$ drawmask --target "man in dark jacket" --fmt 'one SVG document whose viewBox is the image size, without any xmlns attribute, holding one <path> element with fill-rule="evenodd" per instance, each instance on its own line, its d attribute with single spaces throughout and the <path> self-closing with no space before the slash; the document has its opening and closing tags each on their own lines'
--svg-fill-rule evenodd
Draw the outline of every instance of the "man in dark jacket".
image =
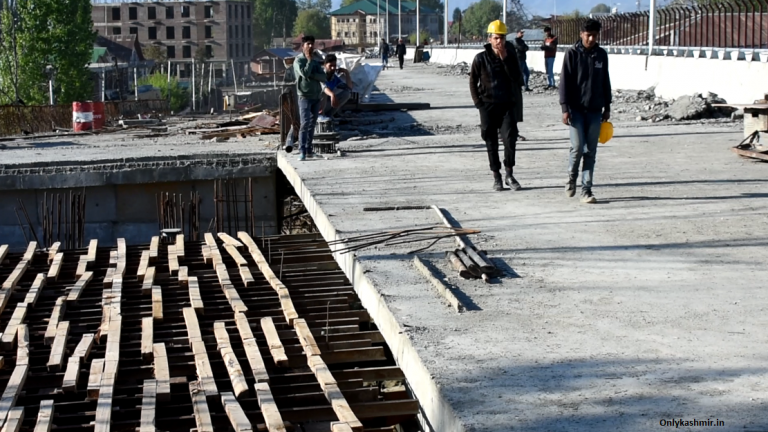
<svg viewBox="0 0 768 432">
<path fill-rule="evenodd" d="M 571 146 L 569 160 L 569 177 L 566 187 L 566 195 L 571 198 L 575 195 L 579 164 L 583 158 L 581 203 L 595 203 L 596 199 L 592 192 L 594 169 L 601 125 L 601 121 L 607 121 L 610 117 L 611 91 L 608 63 L 608 56 L 605 50 L 598 46 L 597 41 L 601 28 L 601 23 L 590 18 L 585 23 L 580 34 L 580 40 L 565 53 L 559 90 L 563 124 L 570 125 Z"/>
<path fill-rule="evenodd" d="M 406 54 L 406 47 L 402 39 L 398 39 L 398 45 L 397 43 L 395 53 L 398 59 L 400 68 L 402 71 L 404 62 L 404 57 Z"/>
<path fill-rule="evenodd" d="M 521 186 L 513 176 L 513 168 L 515 164 L 515 149 L 518 132 L 517 123 L 522 122 L 523 108 L 522 91 L 523 79 L 513 44 L 505 40 L 507 31 L 505 25 L 497 19 L 488 26 L 489 43 L 484 46 L 484 51 L 475 55 L 470 72 L 470 91 L 474 104 L 479 109 L 481 124 L 481 135 L 486 144 L 490 166 L 494 179 L 494 189 L 498 191 L 504 190 L 500 173 L 501 165 L 498 152 L 498 134 L 500 128 L 504 147 L 504 165 L 506 172 L 505 183 L 514 190 L 520 190 Z"/>
<path fill-rule="evenodd" d="M 379 46 L 380 55 L 382 60 L 382 69 L 384 70 L 386 69 L 388 65 L 389 49 L 389 45 L 383 37 Z"/>
<path fill-rule="evenodd" d="M 547 89 L 551 88 L 555 88 L 554 68 L 554 64 L 557 51 L 558 40 L 557 36 L 553 35 L 550 27 L 544 27 L 545 37 L 544 43 L 539 47 L 544 51 L 545 63 L 545 68 L 548 80 L 548 84 Z"/>
<path fill-rule="evenodd" d="M 532 91 L 529 87 L 529 83 L 530 71 L 527 65 L 527 52 L 529 48 L 526 43 L 523 39 L 524 35 L 524 30 L 520 29 L 522 30 L 518 30 L 516 37 L 513 42 L 517 55 L 517 56 L 524 79 L 525 91 Z"/>
<path fill-rule="evenodd" d="M 322 88 L 321 84 L 326 82 L 326 74 L 320 63 L 313 59 L 315 38 L 309 34 L 302 37 L 302 51 L 296 58 L 293 65 L 297 81 L 297 88 L 301 125 L 299 134 L 300 146 L 299 160 L 303 161 L 314 156 L 312 144 L 320 107 Z"/>
</svg>

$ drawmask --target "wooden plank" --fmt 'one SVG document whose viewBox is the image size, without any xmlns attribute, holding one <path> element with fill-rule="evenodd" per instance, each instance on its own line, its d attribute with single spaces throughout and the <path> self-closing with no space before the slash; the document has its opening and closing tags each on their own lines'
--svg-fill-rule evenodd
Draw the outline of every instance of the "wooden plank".
<svg viewBox="0 0 768 432">
<path fill-rule="evenodd" d="M 414 256 L 413 262 L 415 266 L 437 290 L 440 295 L 448 302 L 457 313 L 460 313 L 466 310 L 466 309 L 462 302 L 456 298 L 452 291 L 448 286 L 435 276 L 429 268 L 427 268 L 418 256 Z"/>
<path fill-rule="evenodd" d="M 245 245 L 239 241 L 230 236 L 229 234 L 221 232 L 217 234 L 218 236 L 222 241 L 225 245 L 230 245 L 234 246 L 238 248 L 241 248 Z"/>
<path fill-rule="evenodd" d="M 59 252 L 59 250 L 61 246 L 61 242 L 54 242 L 48 250 L 48 257 L 47 262 L 50 266 L 55 257 Z M 2 259 L 0 259 L 1 263 Z"/>
<path fill-rule="evenodd" d="M 358 432 L 363 430 L 363 425 L 357 418 L 353 412 L 338 386 L 338 384 L 325 363 L 319 355 L 308 356 L 308 364 L 315 375 L 328 400 L 331 404 L 340 421 L 347 424 L 353 431 Z"/>
<path fill-rule="evenodd" d="M 154 372 L 157 388 L 156 393 L 159 400 L 170 400 L 171 393 L 170 382 L 170 372 L 166 350 L 164 343 L 153 343 L 154 368 Z"/>
<path fill-rule="evenodd" d="M 76 273 L 75 274 L 78 278 L 87 271 L 87 267 L 88 263 L 86 254 L 79 257 L 78 265 L 76 269 Z M 106 279 L 105 282 L 106 284 Z"/>
<path fill-rule="evenodd" d="M 296 319 L 294 322 L 294 327 L 300 342 L 304 350 L 305 355 L 309 356 L 320 355 L 321 353 L 311 332 L 305 320 L 303 319 Z"/>
<path fill-rule="evenodd" d="M 195 419 L 197 428 L 197 432 L 214 432 L 209 410 L 205 395 L 197 381 L 194 381 L 189 383 L 190 394 L 191 396 Z"/>
<path fill-rule="evenodd" d="M 189 295 L 192 308 L 198 313 L 203 314 L 204 312 L 204 306 L 201 295 L 198 281 L 197 277 L 188 277 Z"/>
<path fill-rule="evenodd" d="M 46 284 L 46 273 L 39 273 L 36 277 L 25 298 L 24 303 L 33 306 L 35 305 L 42 289 Z"/>
<path fill-rule="evenodd" d="M 95 262 L 96 258 L 97 251 L 98 245 L 98 240 L 96 239 L 91 239 L 89 243 L 89 244 L 86 256 L 86 260 L 89 262 Z"/>
<path fill-rule="evenodd" d="M 42 400 L 40 403 L 40 407 L 38 413 L 36 424 L 33 432 L 50 432 L 53 426 L 54 404 L 54 400 Z"/>
<path fill-rule="evenodd" d="M 149 251 L 149 262 L 152 263 L 157 259 L 159 250 L 159 243 L 160 239 L 159 236 L 153 236 L 151 239 Z"/>
<path fill-rule="evenodd" d="M 352 428 L 346 423 L 342 422 L 331 422 L 331 432 L 352 432 Z M 365 430 L 368 431 L 368 429 Z"/>
<path fill-rule="evenodd" d="M 205 344 L 200 340 L 192 343 L 192 349 L 194 354 L 197 373 L 202 388 L 207 398 L 212 398 L 218 395 L 218 391 L 205 346 Z"/>
<path fill-rule="evenodd" d="M 168 245 L 167 251 L 169 272 L 172 275 L 179 271 L 179 263 L 178 256 L 176 252 L 176 249 L 174 245 Z"/>
<path fill-rule="evenodd" d="M 163 320 L 163 312 L 162 291 L 160 286 L 154 285 L 156 286 L 152 286 L 152 315 L 154 320 L 161 321 Z"/>
<path fill-rule="evenodd" d="M 234 245 L 225 243 L 224 248 L 234 260 L 238 266 L 247 266 L 248 262 L 243 257 Z"/>
<path fill-rule="evenodd" d="M 7 255 L 9 249 L 9 245 L 5 244 L 1 245 L 0 246 L 0 265 L 1 267 Z"/>
<path fill-rule="evenodd" d="M 205 233 L 204 234 L 204 239 L 207 246 L 212 246 L 216 247 L 217 245 L 214 237 L 212 233 L 207 232 Z"/>
<path fill-rule="evenodd" d="M 80 295 L 87 285 L 93 278 L 93 271 L 86 271 L 79 279 L 74 286 L 71 287 L 69 293 L 67 297 L 67 301 L 75 302 L 79 300 Z"/>
<path fill-rule="evenodd" d="M 28 374 L 29 368 L 29 364 L 19 365 L 15 367 L 13 372 L 0 399 L 0 424 L 3 424 L 9 413 L 14 406 L 18 397 L 20 395 Z"/>
<path fill-rule="evenodd" d="M 278 334 L 271 317 L 265 317 L 260 320 L 262 330 L 267 340 L 267 341 L 270 352 L 276 365 L 282 367 L 288 367 L 288 359 L 281 341 L 280 340 Z"/>
<path fill-rule="evenodd" d="M 246 288 L 254 284 L 255 282 L 254 278 L 251 273 L 249 268 L 246 266 L 242 266 L 238 268 L 241 278 Z"/>
<path fill-rule="evenodd" d="M 102 381 L 99 392 L 96 411 L 95 415 L 94 432 L 111 432 L 111 427 L 112 401 L 114 390 L 114 382 L 117 375 L 113 372 L 107 372 L 109 362 L 105 362 L 105 370 L 102 376 Z"/>
<path fill-rule="evenodd" d="M 233 387 L 234 394 L 237 399 L 248 392 L 248 387 L 241 367 L 231 346 L 229 336 L 223 321 L 216 321 L 214 324 L 214 333 L 217 343 L 217 348 L 222 357 Z"/>
<path fill-rule="evenodd" d="M 146 295 L 151 294 L 152 288 L 154 282 L 155 272 L 155 267 L 148 267 L 146 271 L 143 279 L 142 288 L 142 294 Z"/>
<path fill-rule="evenodd" d="M 83 335 L 80 341 L 73 352 L 72 357 L 76 357 L 83 361 L 87 361 L 91 351 L 94 343 L 95 335 L 91 333 L 83 334 Z"/>
<path fill-rule="evenodd" d="M 235 322 L 242 340 L 244 341 L 250 339 L 254 339 L 253 333 L 247 318 L 244 313 L 235 313 Z"/>
<path fill-rule="evenodd" d="M 37 249 L 38 243 L 35 241 L 31 241 L 33 242 L 30 242 L 24 254 L 21 259 L 23 261 L 27 261 L 31 264 L 34 258 L 35 253 Z"/>
<path fill-rule="evenodd" d="M 261 412 L 263 416 L 269 432 L 284 432 L 286 431 L 284 423 L 275 402 L 269 386 L 267 383 L 256 383 L 255 387 L 257 398 Z"/>
<path fill-rule="evenodd" d="M 58 324 L 55 338 L 52 345 L 51 351 L 47 365 L 48 372 L 56 372 L 60 371 L 62 366 L 64 357 L 66 352 L 66 346 L 70 328 L 69 321 L 63 321 Z"/>
<path fill-rule="evenodd" d="M 16 286 L 30 265 L 30 262 L 27 260 L 21 260 L 17 265 L 2 285 L 2 290 L 8 290 L 12 291 Z"/>
<path fill-rule="evenodd" d="M 116 277 L 118 274 L 121 278 L 125 276 L 125 273 L 127 265 L 127 251 L 126 242 L 124 238 L 117 238 L 117 261 L 115 273 Z"/>
<path fill-rule="evenodd" d="M 105 360 L 103 359 L 94 359 L 91 363 L 88 382 L 87 391 L 87 398 L 92 400 L 94 399 L 98 399 Z"/>
<path fill-rule="evenodd" d="M 293 321 L 298 318 L 298 314 L 293 303 L 287 288 L 283 287 L 277 290 L 278 296 L 285 319 L 286 317 L 286 321 L 289 325 L 293 325 Z"/>
<path fill-rule="evenodd" d="M 18 304 L 11 317 L 5 330 L 2 335 L 0 346 L 2 346 L 3 350 L 9 351 L 14 349 L 16 343 L 18 326 L 23 323 L 27 313 L 27 304 L 25 303 Z"/>
<path fill-rule="evenodd" d="M 142 320 L 141 354 L 144 361 L 148 362 L 152 361 L 153 357 L 153 317 L 143 317 Z"/>
<path fill-rule="evenodd" d="M 185 324 L 187 329 L 190 346 L 197 341 L 202 341 L 202 337 L 201 334 L 198 320 L 195 312 L 193 308 L 189 307 L 183 309 L 183 313 Z"/>
<path fill-rule="evenodd" d="M 24 418 L 24 406 L 19 406 L 11 409 L 6 420 L 2 429 L 2 432 L 19 432 Z"/>
<path fill-rule="evenodd" d="M 155 432 L 156 403 L 157 397 L 157 384 L 156 380 L 144 380 L 142 400 L 139 432 Z"/>
<path fill-rule="evenodd" d="M 180 266 L 182 267 L 179 267 L 178 276 L 179 285 L 183 288 L 187 288 L 188 286 L 188 278 L 189 280 L 188 271 L 188 267 L 184 266 Z"/>
<path fill-rule="evenodd" d="M 228 300 L 232 309 L 235 313 L 240 312 L 246 312 L 248 309 L 243 302 L 234 286 L 230 284 L 222 285 L 225 296 Z"/>
<path fill-rule="evenodd" d="M 247 319 L 243 313 L 236 313 L 235 318 L 236 324 L 242 340 L 244 349 L 256 383 L 269 383 L 269 378 L 264 361 Z"/>
<path fill-rule="evenodd" d="M 66 309 L 66 296 L 62 296 L 57 299 L 50 318 L 48 324 L 47 329 L 44 336 L 44 341 L 46 345 L 50 345 L 54 340 L 56 336 L 57 328 L 61 317 L 64 313 Z"/>
<path fill-rule="evenodd" d="M 232 393 L 226 392 L 221 394 L 222 404 L 226 413 L 235 432 L 252 432 L 253 428 L 245 413 Z"/>
<path fill-rule="evenodd" d="M 70 392 L 77 392 L 77 384 L 81 363 L 81 358 L 79 357 L 73 356 L 68 359 L 66 370 L 63 378 L 62 389 L 65 393 Z"/>
<path fill-rule="evenodd" d="M 117 270 L 113 267 L 109 267 L 106 272 L 105 278 L 103 280 L 103 284 L 104 288 L 111 288 L 113 280 L 115 275 L 115 270 Z"/>
<path fill-rule="evenodd" d="M 16 360 L 16 366 L 29 364 L 29 332 L 27 324 L 21 324 L 17 326 L 17 344 L 18 344 Z"/>
<path fill-rule="evenodd" d="M 62 266 L 63 260 L 63 252 L 59 252 L 54 256 L 53 261 L 49 270 L 47 274 L 47 278 L 54 281 L 58 280 L 58 277 Z"/>
<path fill-rule="evenodd" d="M 177 234 L 176 236 L 175 247 L 175 251 L 177 256 L 179 260 L 183 260 L 185 257 L 185 251 L 184 234 Z"/>
<path fill-rule="evenodd" d="M 0 313 L 2 313 L 5 309 L 9 301 L 9 300 L 12 296 L 13 295 L 11 290 L 7 289 L 0 289 Z"/>
<path fill-rule="evenodd" d="M 145 249 L 142 253 L 140 260 L 139 265 L 137 272 L 137 277 L 141 277 L 145 276 L 147 269 L 149 265 L 150 257 L 150 251 Z"/>
</svg>

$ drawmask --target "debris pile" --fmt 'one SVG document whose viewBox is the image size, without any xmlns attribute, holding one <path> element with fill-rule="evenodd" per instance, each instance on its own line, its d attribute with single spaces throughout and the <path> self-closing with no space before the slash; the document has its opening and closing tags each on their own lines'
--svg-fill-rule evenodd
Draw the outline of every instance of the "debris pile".
<svg viewBox="0 0 768 432">
<path fill-rule="evenodd" d="M 538 94 L 556 94 L 558 91 L 557 87 L 548 89 L 548 81 L 546 73 L 537 71 L 531 71 L 529 79 L 529 87 L 533 93 Z M 555 74 L 555 80 L 557 85 L 559 79 L 558 74 Z"/>
<path fill-rule="evenodd" d="M 458 76 L 468 76 L 470 71 L 470 65 L 464 61 L 451 65 L 436 64 L 437 69 L 442 69 L 439 73 L 444 76 L 451 76 L 449 75 Z"/>
<path fill-rule="evenodd" d="M 727 118 L 734 109 L 725 107 L 716 107 L 712 105 L 727 103 L 724 99 L 713 93 L 686 95 L 673 100 L 666 100 L 656 96 L 653 87 L 646 90 L 635 91 L 615 90 L 613 96 L 614 112 L 619 113 L 638 114 L 634 120 L 638 121 L 659 122 L 665 120 L 679 121 L 684 120 L 715 119 Z"/>
</svg>

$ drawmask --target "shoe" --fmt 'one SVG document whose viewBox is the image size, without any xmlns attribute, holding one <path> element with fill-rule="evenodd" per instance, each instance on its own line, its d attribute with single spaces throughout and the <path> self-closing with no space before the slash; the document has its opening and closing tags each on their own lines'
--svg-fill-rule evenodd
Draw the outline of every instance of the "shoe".
<svg viewBox="0 0 768 432">
<path fill-rule="evenodd" d="M 306 152 L 306 157 L 309 158 L 315 158 L 317 157 L 315 152 L 312 150 Z"/>
<path fill-rule="evenodd" d="M 495 191 L 503 191 L 504 189 L 502 182 L 501 175 L 501 174 L 497 171 L 493 173 L 494 177 L 494 183 L 493 187 Z"/>
<path fill-rule="evenodd" d="M 306 159 L 306 154 L 302 153 L 299 156 L 298 160 L 301 161 L 305 161 Z"/>
<path fill-rule="evenodd" d="M 569 179 L 567 183 L 566 182 L 565 192 L 567 197 L 573 197 L 575 196 L 576 188 L 576 181 L 574 177 L 573 179 Z"/>
<path fill-rule="evenodd" d="M 517 181 L 511 173 L 511 172 L 507 171 L 507 173 L 505 177 L 505 184 L 515 191 L 518 191 L 522 189 L 522 186 Z"/>
<path fill-rule="evenodd" d="M 531 89 L 528 87 L 527 87 L 523 90 L 526 92 L 530 92 L 533 90 Z"/>
<path fill-rule="evenodd" d="M 595 197 L 592 193 L 591 190 L 582 191 L 580 202 L 581 201 L 582 203 L 591 204 L 596 203 L 597 201 Z"/>
</svg>

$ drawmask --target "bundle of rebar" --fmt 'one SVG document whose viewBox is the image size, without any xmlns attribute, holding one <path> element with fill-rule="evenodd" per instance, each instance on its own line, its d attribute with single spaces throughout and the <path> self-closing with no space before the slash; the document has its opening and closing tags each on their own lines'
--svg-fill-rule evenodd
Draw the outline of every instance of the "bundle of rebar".
<svg viewBox="0 0 768 432">
<path fill-rule="evenodd" d="M 200 226 L 200 204 L 201 200 L 199 192 L 191 191 L 189 203 L 184 202 L 182 194 L 170 194 L 166 192 L 162 192 L 156 196 L 156 203 L 158 222 L 158 227 L 161 232 L 169 230 L 179 230 L 183 235 L 185 232 L 189 239 L 195 241 L 199 240 Z"/>
<path fill-rule="evenodd" d="M 249 178 L 240 180 L 230 179 L 218 179 L 214 181 L 214 218 L 213 223 L 217 232 L 225 232 L 231 235 L 235 235 L 239 231 L 245 231 L 253 236 L 255 229 L 255 217 L 253 209 L 253 179 Z"/>
<path fill-rule="evenodd" d="M 70 191 L 69 196 L 44 192 L 44 196 L 39 206 L 40 213 L 39 217 L 42 227 L 42 241 L 38 236 L 34 225 L 23 201 L 18 199 L 19 206 L 15 208 L 17 219 L 25 241 L 29 241 L 27 233 L 42 247 L 49 247 L 56 242 L 62 242 L 63 248 L 74 248 L 83 247 L 85 223 L 86 193 L 74 193 Z"/>
<path fill-rule="evenodd" d="M 328 242 L 331 247 L 336 246 L 342 246 L 338 249 L 334 249 L 334 252 L 343 253 L 352 252 L 379 245 L 388 246 L 393 246 L 419 242 L 430 241 L 431 243 L 424 247 L 407 252 L 409 254 L 420 252 L 428 249 L 442 239 L 449 238 L 459 235 L 479 234 L 479 230 L 459 228 L 449 228 L 438 225 L 428 227 L 418 228 L 396 231 L 386 231 L 346 238 Z"/>
</svg>

